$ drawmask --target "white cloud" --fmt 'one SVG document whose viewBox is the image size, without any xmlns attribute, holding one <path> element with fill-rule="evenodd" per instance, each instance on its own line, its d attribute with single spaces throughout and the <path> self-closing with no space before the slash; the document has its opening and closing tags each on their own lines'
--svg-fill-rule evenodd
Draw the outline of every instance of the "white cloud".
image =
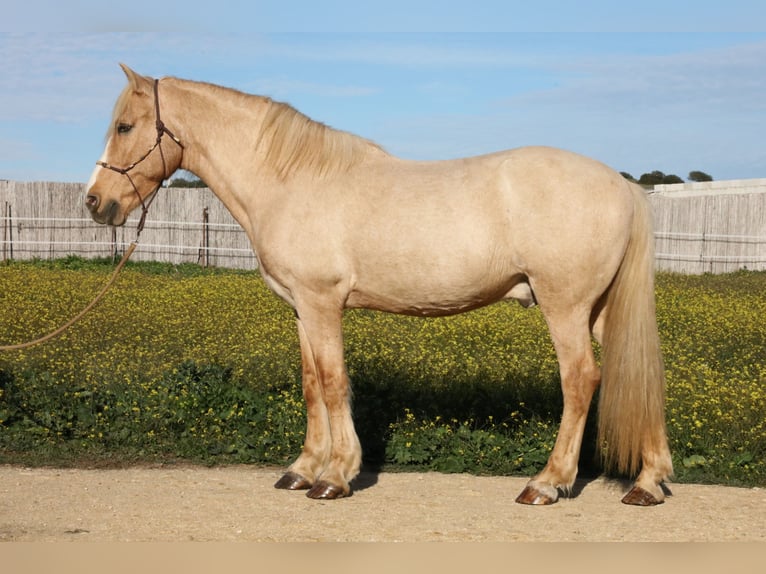
<svg viewBox="0 0 766 574">
<path fill-rule="evenodd" d="M 182 61 L 189 54 L 200 49 L 200 40 L 189 35 L 123 34 L 0 34 L 0 74 L 4 85 L 12 88 L 0 90 L 0 120 L 18 120 L 49 121 L 65 123 L 86 121 L 95 114 L 104 115 L 112 111 L 106 109 L 124 86 L 124 76 L 117 63 L 123 61 L 145 74 L 168 75 L 172 73 L 171 63 Z"/>
<path fill-rule="evenodd" d="M 318 43 L 305 42 L 295 43 L 272 42 L 268 48 L 274 55 L 310 61 L 326 61 L 356 63 L 402 67 L 511 67 L 529 64 L 529 57 L 513 51 L 473 45 L 469 35 L 461 41 L 450 35 L 436 35 L 423 40 L 412 40 L 412 35 L 387 35 L 385 41 L 380 41 L 363 36 L 346 35 L 336 42 L 328 43 L 325 39 Z"/>
<path fill-rule="evenodd" d="M 735 113 L 766 109 L 766 42 L 715 49 L 665 55 L 603 56 L 565 60 L 559 65 L 562 80 L 560 85 L 552 89 L 527 94 L 507 101 L 510 106 L 525 103 L 545 104 L 563 109 L 584 107 L 599 109 L 605 106 L 611 109 L 629 111 L 649 110 L 657 112 L 667 109 L 677 113 L 694 108 L 699 113 L 708 113 L 713 110 Z"/>
<path fill-rule="evenodd" d="M 28 161 L 36 158 L 34 152 L 33 147 L 28 141 L 18 140 L 0 139 L 0 156 L 3 164 L 20 161 Z M 0 178 L 2 178 L 2 174 L 0 172 Z"/>
<path fill-rule="evenodd" d="M 91 36 L 49 36 L 37 34 L 0 36 L 0 75 L 3 79 L 4 84 L 13 88 L 0 91 L 0 120 L 23 120 L 65 122 L 81 121 L 92 114 L 92 110 L 104 101 L 105 96 L 115 97 L 115 83 L 113 75 L 101 61 L 106 38 Z"/>
</svg>

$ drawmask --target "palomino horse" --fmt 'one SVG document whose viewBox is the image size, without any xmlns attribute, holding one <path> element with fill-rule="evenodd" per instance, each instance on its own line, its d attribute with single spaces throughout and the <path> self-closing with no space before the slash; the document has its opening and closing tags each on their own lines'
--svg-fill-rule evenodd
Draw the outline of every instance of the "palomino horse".
<svg viewBox="0 0 766 574">
<path fill-rule="evenodd" d="M 303 387 L 308 419 L 303 451 L 275 486 L 284 489 L 306 489 L 308 497 L 330 499 L 350 494 L 350 482 L 359 472 L 362 456 L 351 413 L 349 381 L 345 367 L 341 319 L 344 308 L 366 308 L 420 316 L 450 315 L 511 298 L 527 306 L 538 304 L 547 322 L 559 362 L 564 405 L 559 433 L 548 462 L 516 499 L 523 504 L 550 504 L 574 484 L 587 410 L 599 382 L 599 445 L 606 467 L 638 478 L 622 502 L 649 506 L 664 501 L 663 481 L 673 472 L 664 423 L 664 376 L 655 314 L 652 227 L 644 191 L 597 161 L 553 148 L 528 147 L 471 158 L 434 162 L 407 161 L 391 156 L 372 142 L 313 121 L 288 105 L 214 85 L 172 78 L 152 81 L 123 66 L 129 82 L 116 104 L 105 150 L 87 187 L 85 202 L 96 222 L 120 226 L 134 208 L 145 205 L 177 167 L 192 171 L 206 182 L 248 234 L 266 284 L 295 309 L 301 351 Z M 591 335 L 602 345 L 603 362 L 600 370 L 592 352 Z"/>
</svg>

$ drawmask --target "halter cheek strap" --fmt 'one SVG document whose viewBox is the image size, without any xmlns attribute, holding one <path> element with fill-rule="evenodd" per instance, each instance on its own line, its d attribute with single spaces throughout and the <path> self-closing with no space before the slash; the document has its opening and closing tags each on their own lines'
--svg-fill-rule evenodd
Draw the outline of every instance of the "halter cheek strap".
<svg viewBox="0 0 766 574">
<path fill-rule="evenodd" d="M 163 151 L 161 145 L 163 135 L 167 134 L 183 151 L 184 146 L 179 139 L 165 125 L 161 119 L 159 101 L 159 80 L 155 78 L 154 83 L 155 115 L 155 121 L 157 136 L 155 141 L 148 151 L 137 160 L 126 167 L 119 167 L 99 160 L 95 163 L 101 167 L 126 176 L 138 198 L 142 208 L 142 212 L 137 229 L 138 234 L 142 230 L 145 222 L 149 206 L 153 200 L 163 181 L 168 177 L 166 163 Z M 133 169 L 149 157 L 149 156 L 157 147 L 159 149 L 163 167 L 163 177 L 149 196 L 149 200 L 145 203 L 129 173 Z"/>
</svg>

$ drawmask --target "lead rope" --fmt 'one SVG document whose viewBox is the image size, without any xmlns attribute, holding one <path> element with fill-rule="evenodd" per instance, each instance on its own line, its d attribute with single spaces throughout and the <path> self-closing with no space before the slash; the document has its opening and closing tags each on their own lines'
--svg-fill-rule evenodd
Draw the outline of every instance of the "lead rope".
<svg viewBox="0 0 766 574">
<path fill-rule="evenodd" d="M 0 346 L 0 351 L 6 351 L 23 349 L 45 342 L 58 336 L 78 321 L 92 309 L 103 297 L 111 287 L 117 278 L 126 263 L 137 246 L 137 240 L 134 240 L 129 246 L 108 282 L 91 302 L 78 314 L 60 327 L 48 334 L 34 340 L 28 342 L 17 344 Z"/>
<path fill-rule="evenodd" d="M 153 146 L 137 161 L 126 168 L 116 167 L 101 161 L 96 164 L 126 176 L 141 203 L 142 212 L 137 226 L 136 237 L 131 243 L 107 283 L 91 302 L 78 314 L 60 327 L 44 336 L 28 342 L 17 344 L 0 346 L 0 351 L 6 351 L 24 349 L 47 341 L 60 335 L 84 316 L 101 300 L 114 283 L 136 247 L 141 233 L 144 227 L 149 207 L 167 176 L 165 160 L 161 145 L 162 136 L 166 134 L 183 149 L 183 145 L 180 141 L 164 124 L 160 118 L 158 87 L 159 80 L 155 80 L 154 85 L 157 138 Z M 145 203 L 129 173 L 136 166 L 143 161 L 159 146 L 163 167 L 163 178 Z"/>
</svg>

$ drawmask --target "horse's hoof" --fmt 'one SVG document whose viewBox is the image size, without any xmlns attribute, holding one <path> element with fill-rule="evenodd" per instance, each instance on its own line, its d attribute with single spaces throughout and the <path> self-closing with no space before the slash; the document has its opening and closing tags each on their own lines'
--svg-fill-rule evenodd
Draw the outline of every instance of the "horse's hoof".
<svg viewBox="0 0 766 574">
<path fill-rule="evenodd" d="M 347 496 L 347 494 L 342 487 L 334 485 L 325 481 L 319 481 L 306 493 L 307 497 L 314 499 L 333 500 Z"/>
<path fill-rule="evenodd" d="M 623 504 L 642 506 L 653 506 L 664 503 L 664 500 L 659 500 L 646 490 L 638 486 L 634 486 L 622 499 Z"/>
<path fill-rule="evenodd" d="M 299 474 L 289 471 L 288 470 L 273 486 L 278 489 L 295 490 L 306 490 L 311 488 L 312 484 L 305 478 Z"/>
<path fill-rule="evenodd" d="M 527 485 L 520 495 L 515 500 L 517 503 L 529 505 L 550 505 L 556 502 L 557 499 L 550 496 L 540 491 L 533 486 Z"/>
</svg>

